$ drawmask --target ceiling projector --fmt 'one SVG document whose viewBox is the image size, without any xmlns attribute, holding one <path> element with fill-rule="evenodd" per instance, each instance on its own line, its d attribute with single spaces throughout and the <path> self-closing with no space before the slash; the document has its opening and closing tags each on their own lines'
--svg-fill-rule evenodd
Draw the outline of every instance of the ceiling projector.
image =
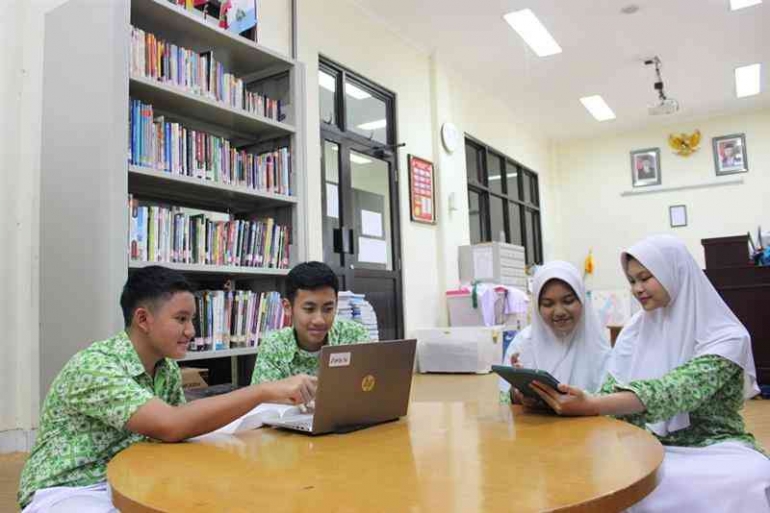
<svg viewBox="0 0 770 513">
<path fill-rule="evenodd" d="M 662 99 L 658 104 L 649 106 L 648 109 L 648 113 L 651 115 L 665 115 L 672 114 L 678 112 L 679 108 L 679 104 L 677 100 L 671 98 Z"/>
<path fill-rule="evenodd" d="M 660 72 L 661 62 L 659 58 L 656 56 L 651 59 L 645 60 L 644 65 L 654 65 L 656 74 L 657 80 L 654 84 L 654 88 L 658 94 L 658 103 L 648 107 L 648 113 L 651 115 L 667 115 L 675 113 L 679 111 L 679 105 L 678 101 L 672 98 L 668 98 L 664 90 L 664 86 Z"/>
</svg>

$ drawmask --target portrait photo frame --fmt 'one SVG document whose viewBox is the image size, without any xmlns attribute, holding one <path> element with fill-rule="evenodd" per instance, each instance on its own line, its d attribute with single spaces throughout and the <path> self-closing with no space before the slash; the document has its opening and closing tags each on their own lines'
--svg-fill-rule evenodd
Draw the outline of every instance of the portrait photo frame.
<svg viewBox="0 0 770 513">
<path fill-rule="evenodd" d="M 630 160 L 632 180 L 633 187 L 643 187 L 657 185 L 661 185 L 661 171 L 660 148 L 647 148 L 645 149 L 634 150 L 630 152 Z"/>
<path fill-rule="evenodd" d="M 728 175 L 739 173 L 744 173 L 748 171 L 747 154 L 744 133 L 735 134 L 720 136 L 712 138 L 713 156 L 714 160 L 715 172 L 717 176 Z"/>
</svg>

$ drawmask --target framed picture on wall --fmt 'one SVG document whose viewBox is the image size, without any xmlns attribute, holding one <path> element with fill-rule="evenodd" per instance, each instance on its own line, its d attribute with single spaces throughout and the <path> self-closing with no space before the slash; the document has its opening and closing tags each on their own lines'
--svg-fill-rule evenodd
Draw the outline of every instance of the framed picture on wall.
<svg viewBox="0 0 770 513">
<path fill-rule="evenodd" d="M 674 205 L 669 207 L 670 226 L 673 228 L 680 227 L 687 227 L 687 212 L 686 205 Z"/>
<path fill-rule="evenodd" d="M 435 194 L 435 178 L 434 167 L 431 162 L 413 155 L 408 155 L 408 167 L 410 199 L 410 216 L 412 221 L 429 224 L 436 224 Z"/>
<path fill-rule="evenodd" d="M 744 134 L 734 134 L 716 137 L 712 138 L 715 170 L 717 176 L 730 174 L 747 172 L 748 170 L 745 140 Z"/>
<path fill-rule="evenodd" d="M 635 187 L 641 187 L 661 184 L 660 156 L 660 152 L 659 148 L 649 148 L 647 149 L 635 150 L 630 152 L 632 179 L 632 185 Z"/>
</svg>

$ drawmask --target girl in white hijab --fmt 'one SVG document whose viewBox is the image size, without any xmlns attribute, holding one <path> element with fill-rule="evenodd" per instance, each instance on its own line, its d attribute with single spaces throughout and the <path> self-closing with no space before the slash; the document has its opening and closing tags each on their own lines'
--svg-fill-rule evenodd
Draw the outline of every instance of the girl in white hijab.
<svg viewBox="0 0 770 513">
<path fill-rule="evenodd" d="M 622 254 L 621 262 L 636 297 L 643 309 L 633 317 L 622 331 L 613 350 L 608 377 L 599 395 L 592 396 L 573 386 L 561 385 L 561 394 L 542 384 L 534 385 L 540 396 L 558 413 L 564 415 L 613 415 L 650 430 L 666 448 L 666 455 L 659 471 L 659 485 L 649 496 L 628 510 L 633 512 L 692 511 L 725 512 L 770 512 L 770 462 L 747 431 L 739 412 L 745 399 L 758 393 L 749 333 L 727 306 L 679 239 L 664 235 L 645 238 Z"/>
<path fill-rule="evenodd" d="M 513 355 L 517 355 L 517 366 L 546 370 L 561 382 L 574 384 L 582 389 L 594 392 L 600 387 L 606 374 L 606 368 L 611 348 L 592 306 L 591 300 L 587 298 L 583 281 L 578 271 L 572 264 L 561 261 L 552 261 L 541 267 L 534 277 L 533 290 L 537 303 L 537 312 L 533 317 L 532 324 L 521 331 L 514 339 L 506 351 L 505 362 L 510 362 Z M 510 383 L 500 379 L 501 400 L 506 401 L 521 402 L 520 394 L 510 395 Z"/>
</svg>

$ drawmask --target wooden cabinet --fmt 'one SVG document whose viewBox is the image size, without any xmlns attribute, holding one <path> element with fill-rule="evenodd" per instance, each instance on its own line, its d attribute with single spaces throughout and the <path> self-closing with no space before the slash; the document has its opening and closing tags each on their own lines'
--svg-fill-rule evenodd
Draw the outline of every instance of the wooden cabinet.
<svg viewBox="0 0 770 513">
<path fill-rule="evenodd" d="M 705 273 L 726 303 L 746 327 L 752 337 L 752 347 L 759 383 L 770 385 L 770 267 L 761 267 L 750 265 L 748 259 L 748 247 L 747 236 L 740 236 L 701 240 L 707 257 Z"/>
</svg>

